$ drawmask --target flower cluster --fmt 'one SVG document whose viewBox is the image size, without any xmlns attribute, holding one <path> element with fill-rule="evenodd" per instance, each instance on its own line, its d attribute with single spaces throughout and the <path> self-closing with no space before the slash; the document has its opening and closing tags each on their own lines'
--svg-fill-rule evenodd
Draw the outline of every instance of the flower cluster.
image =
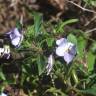
<svg viewBox="0 0 96 96">
<path fill-rule="evenodd" d="M 55 52 L 57 56 L 63 57 L 63 58 L 68 65 L 74 58 L 76 54 L 76 45 L 70 42 L 67 42 L 69 41 L 65 38 L 60 38 L 62 39 L 58 39 L 56 42 L 57 48 L 56 46 L 56 51 Z M 47 75 L 49 75 L 53 67 L 53 55 L 51 54 L 48 58 L 48 63 L 46 67 L 47 73 Z"/>
<path fill-rule="evenodd" d="M 7 38 L 8 36 L 10 40 L 8 40 L 12 42 L 10 43 L 16 48 L 18 48 L 20 45 L 23 39 L 23 34 L 21 33 L 20 32 L 17 28 L 14 28 L 14 29 L 7 33 L 6 34 Z M 0 48 L 0 57 L 5 59 L 9 59 L 10 57 L 10 46 L 7 44 L 5 44 L 5 46 L 4 44 L 2 48 Z"/>
<path fill-rule="evenodd" d="M 65 38 L 61 38 L 57 40 L 56 41 L 56 46 L 57 44 L 56 50 L 57 51 L 55 51 L 57 56 L 63 57 L 63 58 L 68 65 L 71 61 L 72 61 L 76 54 L 76 45 L 70 42 Z M 23 34 L 17 29 L 19 28 L 14 28 L 14 29 L 7 33 L 6 34 L 9 38 L 11 42 L 12 45 L 16 48 L 18 48 L 20 45 L 23 39 Z M 4 58 L 9 59 L 10 57 L 10 46 L 8 45 L 4 45 L 4 47 L 2 48 L 0 48 L 0 56 Z M 46 67 L 47 73 L 47 75 L 50 73 L 53 67 L 53 55 L 51 54 L 48 58 L 48 63 Z"/>
</svg>

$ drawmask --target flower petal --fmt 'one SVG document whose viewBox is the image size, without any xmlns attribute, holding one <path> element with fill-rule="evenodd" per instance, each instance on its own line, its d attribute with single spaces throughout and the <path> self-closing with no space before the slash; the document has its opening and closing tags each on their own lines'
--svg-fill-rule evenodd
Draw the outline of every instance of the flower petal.
<svg viewBox="0 0 96 96">
<path fill-rule="evenodd" d="M 68 64 L 72 61 L 76 54 L 76 47 L 73 43 L 69 43 L 67 44 L 68 46 L 68 51 L 66 51 L 64 55 L 64 59 L 67 63 Z"/>
<path fill-rule="evenodd" d="M 74 46 L 73 45 L 72 43 L 63 43 L 63 44 L 56 48 L 56 54 L 59 56 L 64 56 L 64 53 L 67 52 L 68 52 L 70 46 Z"/>
<path fill-rule="evenodd" d="M 4 47 L 3 58 L 8 59 L 10 58 L 10 47 L 8 45 L 4 45 Z"/>
<path fill-rule="evenodd" d="M 21 37 L 16 37 L 18 38 L 13 39 L 11 43 L 13 44 L 11 45 L 17 46 L 19 44 L 20 38 Z"/>
<path fill-rule="evenodd" d="M 10 58 L 10 54 L 5 54 L 4 53 L 3 58 L 8 59 Z"/>
<path fill-rule="evenodd" d="M 56 55 L 60 56 L 64 56 L 65 51 L 64 50 L 64 46 L 59 46 L 61 47 L 57 47 L 56 50 Z"/>
<path fill-rule="evenodd" d="M 69 54 L 74 55 L 76 55 L 76 46 L 74 44 L 69 50 Z"/>
<path fill-rule="evenodd" d="M 21 35 L 18 29 L 16 28 L 12 31 L 11 32 L 9 35 L 11 39 L 13 39 L 17 37 L 20 37 Z"/>
<path fill-rule="evenodd" d="M 4 48 L 0 48 L 0 53 L 4 52 Z"/>
<path fill-rule="evenodd" d="M 2 57 L 2 53 L 4 52 L 4 48 L 0 48 L 0 57 Z"/>
<path fill-rule="evenodd" d="M 66 38 L 63 38 L 56 40 L 56 43 L 58 46 L 62 44 L 67 42 L 67 39 Z"/>
<path fill-rule="evenodd" d="M 48 58 L 48 63 L 46 67 L 47 71 L 47 75 L 49 75 L 53 67 L 53 55 L 51 54 Z"/>
<path fill-rule="evenodd" d="M 67 52 L 65 52 L 64 57 L 65 62 L 68 64 L 72 61 L 75 56 L 75 55 L 70 54 Z"/>
<path fill-rule="evenodd" d="M 3 93 L 1 93 L 0 96 L 9 96 L 7 94 Z"/>
<path fill-rule="evenodd" d="M 21 35 L 18 29 L 16 28 L 15 27 L 14 31 L 13 31 L 16 36 L 21 36 Z"/>
<path fill-rule="evenodd" d="M 16 47 L 16 46 L 19 47 L 23 39 L 23 35 L 20 37 L 18 37 L 14 39 L 11 41 L 12 45 Z"/>
</svg>

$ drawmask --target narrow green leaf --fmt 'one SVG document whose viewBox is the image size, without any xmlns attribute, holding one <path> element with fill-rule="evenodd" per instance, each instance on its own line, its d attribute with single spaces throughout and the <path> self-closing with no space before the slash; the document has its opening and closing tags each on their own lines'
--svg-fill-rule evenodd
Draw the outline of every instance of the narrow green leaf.
<svg viewBox="0 0 96 96">
<path fill-rule="evenodd" d="M 84 55 L 84 50 L 86 47 L 86 43 L 87 43 L 85 39 L 81 36 L 79 37 L 78 38 L 77 51 L 79 52 L 77 52 L 81 59 Z"/>
<path fill-rule="evenodd" d="M 1 73 L 0 71 L 0 77 L 2 80 L 6 80 L 5 76 L 2 71 Z"/>
<path fill-rule="evenodd" d="M 40 55 L 38 55 L 37 60 L 38 72 L 39 76 L 40 75 L 44 72 L 46 64 L 45 65 L 45 61 L 44 58 Z"/>
<path fill-rule="evenodd" d="M 77 22 L 78 22 L 78 19 L 69 19 L 71 20 L 64 21 L 58 29 L 57 31 L 58 33 L 61 29 L 62 31 L 62 29 L 65 25 L 70 24 Z"/>
<path fill-rule="evenodd" d="M 75 70 L 72 70 L 72 75 L 73 79 L 76 84 L 79 82 L 78 79 L 77 75 Z"/>
<path fill-rule="evenodd" d="M 54 95 L 59 94 L 61 95 L 59 96 L 69 96 L 64 93 L 59 89 L 58 89 L 51 87 L 51 88 L 46 90 L 46 92 L 50 92 L 54 94 Z"/>
<path fill-rule="evenodd" d="M 35 32 L 35 36 L 37 36 L 40 32 L 41 25 L 42 21 L 42 15 L 40 13 L 34 12 L 33 11 L 34 18 L 34 22 Z"/>
<path fill-rule="evenodd" d="M 88 70 L 91 71 L 93 70 L 95 61 L 95 56 L 91 53 L 93 52 L 88 52 L 87 57 L 88 66 Z"/>
<path fill-rule="evenodd" d="M 92 88 L 84 90 L 80 90 L 81 93 L 86 94 L 86 96 L 88 95 L 89 96 L 89 95 L 92 96 L 96 96 L 96 87 L 95 87 L 93 88 Z"/>
</svg>

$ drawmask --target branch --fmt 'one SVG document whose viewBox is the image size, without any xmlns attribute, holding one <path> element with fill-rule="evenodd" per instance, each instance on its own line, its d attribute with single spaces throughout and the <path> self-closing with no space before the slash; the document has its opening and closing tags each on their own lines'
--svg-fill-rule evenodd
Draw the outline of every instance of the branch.
<svg viewBox="0 0 96 96">
<path fill-rule="evenodd" d="M 90 12 L 96 14 L 96 12 L 92 10 L 88 9 L 85 8 L 77 4 L 72 1 L 68 1 L 70 0 L 66 1 L 76 6 L 84 11 Z"/>
<path fill-rule="evenodd" d="M 96 28 L 94 28 L 92 29 L 85 32 L 86 33 L 88 34 L 94 31 L 96 31 Z"/>
<path fill-rule="evenodd" d="M 84 24 L 84 26 L 88 26 L 90 23 L 96 19 L 96 16 L 94 16 L 91 20 Z"/>
</svg>

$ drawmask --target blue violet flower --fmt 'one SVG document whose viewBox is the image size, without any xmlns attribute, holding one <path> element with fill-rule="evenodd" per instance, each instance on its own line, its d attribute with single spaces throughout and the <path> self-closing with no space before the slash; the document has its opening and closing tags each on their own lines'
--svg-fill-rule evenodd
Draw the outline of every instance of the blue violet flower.
<svg viewBox="0 0 96 96">
<path fill-rule="evenodd" d="M 11 42 L 12 45 L 17 48 L 19 47 L 23 39 L 23 34 L 21 33 L 20 32 L 17 28 L 14 28 L 14 29 L 7 33 L 5 34 L 9 35 Z"/>
<path fill-rule="evenodd" d="M 67 42 L 69 41 L 65 38 L 60 38 L 62 39 L 58 39 L 56 42 L 56 43 L 58 46 L 56 49 L 56 55 L 64 58 L 65 62 L 68 64 L 72 61 L 76 54 L 76 45 L 70 42 Z"/>
</svg>

